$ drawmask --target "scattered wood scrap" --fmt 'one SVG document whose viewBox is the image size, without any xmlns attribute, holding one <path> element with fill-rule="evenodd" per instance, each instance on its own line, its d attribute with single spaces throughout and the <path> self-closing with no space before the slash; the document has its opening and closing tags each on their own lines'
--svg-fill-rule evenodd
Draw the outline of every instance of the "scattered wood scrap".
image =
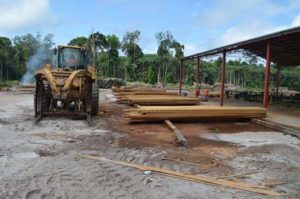
<svg viewBox="0 0 300 199">
<path fill-rule="evenodd" d="M 289 181 L 281 179 L 266 179 L 264 180 L 260 183 L 259 184 L 263 186 L 270 187 L 281 185 L 286 184 L 293 183 L 293 181 Z"/>
<path fill-rule="evenodd" d="M 163 158 L 160 160 L 164 160 L 176 162 L 184 164 L 186 164 L 199 167 L 202 168 L 203 168 L 203 166 L 199 164 L 190 162 L 188 162 L 181 160 L 167 158 Z M 209 169 L 211 170 L 207 170 L 207 172 L 213 171 L 215 169 Z M 204 172 L 206 172 L 205 170 Z"/>
<path fill-rule="evenodd" d="M 219 176 L 215 179 L 232 179 L 238 177 L 243 177 L 247 175 L 250 175 L 256 173 L 265 167 L 260 167 L 255 169 L 247 171 L 246 171 L 239 173 L 227 176 Z"/>
<path fill-rule="evenodd" d="M 167 176 L 174 177 L 200 183 L 203 183 L 211 185 L 215 185 L 230 188 L 238 189 L 261 194 L 273 196 L 281 196 L 283 195 L 279 193 L 266 188 L 267 187 L 257 185 L 253 185 L 242 182 L 231 181 L 220 179 L 214 179 L 210 177 L 197 175 L 183 174 L 183 173 L 157 167 L 148 166 L 130 163 L 129 163 L 122 161 L 109 160 L 109 159 L 102 157 L 80 154 L 80 156 L 85 158 L 109 162 L 121 165 L 138 169 L 145 171 L 150 171 L 159 173 Z"/>
<path fill-rule="evenodd" d="M 165 120 L 165 122 L 167 125 L 173 132 L 178 143 L 183 146 L 186 147 L 188 146 L 188 142 L 187 141 L 179 129 L 169 120 Z"/>
<path fill-rule="evenodd" d="M 132 109 L 124 109 L 123 111 L 125 119 L 130 122 L 147 121 L 153 121 L 176 120 L 189 120 L 219 118 L 230 119 L 253 118 L 262 118 L 266 117 L 266 109 L 258 107 L 231 107 L 209 106 L 139 106 L 138 108 Z"/>
</svg>

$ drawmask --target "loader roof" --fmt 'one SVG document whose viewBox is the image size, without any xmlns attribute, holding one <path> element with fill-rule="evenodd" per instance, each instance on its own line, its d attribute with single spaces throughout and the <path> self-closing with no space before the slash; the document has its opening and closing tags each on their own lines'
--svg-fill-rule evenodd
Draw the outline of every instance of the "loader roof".
<svg viewBox="0 0 300 199">
<path fill-rule="evenodd" d="M 62 45 L 59 45 L 58 48 L 68 48 L 79 49 L 83 50 L 87 48 L 84 47 L 76 46 Z"/>
</svg>

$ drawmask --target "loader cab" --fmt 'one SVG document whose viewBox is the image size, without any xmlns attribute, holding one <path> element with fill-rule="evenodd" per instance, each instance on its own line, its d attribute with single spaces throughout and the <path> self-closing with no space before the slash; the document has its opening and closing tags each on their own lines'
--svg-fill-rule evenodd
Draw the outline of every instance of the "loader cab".
<svg viewBox="0 0 300 199">
<path fill-rule="evenodd" d="M 81 47 L 71 46 L 58 46 L 58 47 L 54 49 L 54 61 L 53 65 L 64 70 L 73 70 L 86 69 L 88 64 L 88 54 L 86 49 Z"/>
</svg>

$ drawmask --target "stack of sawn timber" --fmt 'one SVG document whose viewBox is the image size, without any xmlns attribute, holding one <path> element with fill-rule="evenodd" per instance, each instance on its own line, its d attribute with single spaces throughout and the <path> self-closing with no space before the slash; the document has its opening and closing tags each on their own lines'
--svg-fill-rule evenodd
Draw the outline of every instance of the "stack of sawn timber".
<svg viewBox="0 0 300 199">
<path fill-rule="evenodd" d="M 132 109 L 124 109 L 123 111 L 125 119 L 130 122 L 141 121 L 148 121 L 179 120 L 191 120 L 212 119 L 217 118 L 222 119 L 231 119 L 254 118 L 262 118 L 266 117 L 266 109 L 258 107 L 231 107 L 209 106 L 138 106 L 138 108 Z"/>
<path fill-rule="evenodd" d="M 177 95 L 177 93 L 175 92 L 168 92 L 165 90 L 154 90 L 146 89 L 148 90 L 143 90 L 131 89 L 133 90 L 125 89 L 119 89 L 113 88 L 115 89 L 111 89 L 114 91 L 114 95 L 119 98 L 124 97 L 126 97 L 128 95 Z"/>
<path fill-rule="evenodd" d="M 114 93 L 117 98 L 119 103 L 127 103 L 133 105 L 133 104 L 144 105 L 195 105 L 199 103 L 199 99 L 191 97 L 186 97 L 177 95 L 177 93 L 173 92 L 168 92 L 164 89 L 130 89 L 126 88 L 128 89 L 113 89 Z"/>
<path fill-rule="evenodd" d="M 15 94 L 31 94 L 35 92 L 35 84 L 29 84 L 27 85 L 19 85 L 14 93 Z"/>
<path fill-rule="evenodd" d="M 199 103 L 199 99 L 192 97 L 187 97 L 175 95 L 130 95 L 126 97 L 129 103 L 129 104 L 146 105 L 190 105 L 196 105 Z"/>
<path fill-rule="evenodd" d="M 158 88 L 134 88 L 127 87 L 123 88 L 112 88 L 112 91 L 116 93 L 123 92 L 155 92 L 159 91 L 162 92 L 166 92 L 166 89 Z"/>
</svg>

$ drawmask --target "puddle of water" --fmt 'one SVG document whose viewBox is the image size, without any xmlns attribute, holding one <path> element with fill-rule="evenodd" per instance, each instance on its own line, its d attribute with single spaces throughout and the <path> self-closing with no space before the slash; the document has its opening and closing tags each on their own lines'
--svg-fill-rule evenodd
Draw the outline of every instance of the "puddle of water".
<svg viewBox="0 0 300 199">
<path fill-rule="evenodd" d="M 21 153 L 16 153 L 12 154 L 12 157 L 18 159 L 29 159 L 38 158 L 39 156 L 37 153 L 33 152 L 19 152 Z"/>
</svg>

